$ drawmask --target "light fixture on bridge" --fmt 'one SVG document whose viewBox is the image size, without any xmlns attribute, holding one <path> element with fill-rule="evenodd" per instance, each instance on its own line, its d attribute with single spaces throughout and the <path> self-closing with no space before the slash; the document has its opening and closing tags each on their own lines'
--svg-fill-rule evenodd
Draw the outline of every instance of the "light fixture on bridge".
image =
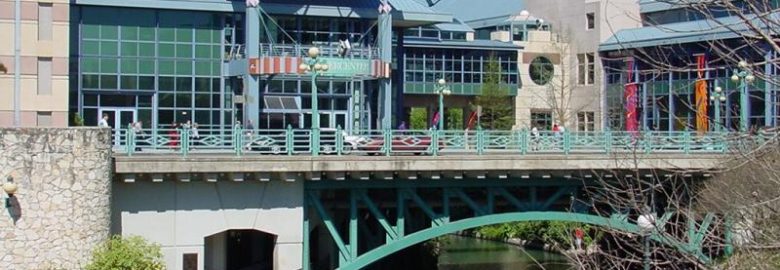
<svg viewBox="0 0 780 270">
<path fill-rule="evenodd" d="M 10 176 L 7 177 L 7 182 L 2 184 L 2 188 L 3 190 L 8 196 L 5 201 L 6 208 L 11 208 L 12 206 L 12 198 L 14 198 L 14 194 L 18 191 L 18 187 L 13 181 L 13 176 L 8 175 Z"/>
</svg>

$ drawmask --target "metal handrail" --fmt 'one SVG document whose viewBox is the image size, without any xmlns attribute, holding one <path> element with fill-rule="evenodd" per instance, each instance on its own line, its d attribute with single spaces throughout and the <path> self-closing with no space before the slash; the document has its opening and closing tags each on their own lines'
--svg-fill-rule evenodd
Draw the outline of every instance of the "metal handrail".
<svg viewBox="0 0 780 270">
<path fill-rule="evenodd" d="M 303 57 L 307 56 L 307 49 L 313 45 L 289 44 L 260 44 L 260 56 L 280 56 Z M 344 58 L 363 59 L 379 59 L 378 48 L 374 47 L 353 47 Z M 318 46 L 320 49 L 320 56 L 327 57 L 339 57 L 338 48 L 334 46 Z"/>
<path fill-rule="evenodd" d="M 619 152 L 633 152 L 641 154 L 662 153 L 692 154 L 699 153 L 722 153 L 741 145 L 732 137 L 740 135 L 723 132 L 712 132 L 702 135 L 692 132 L 626 132 L 622 131 L 574 132 L 563 132 L 516 130 L 364 130 L 348 133 L 340 128 L 333 130 L 320 130 L 316 133 L 309 129 L 288 129 L 266 130 L 247 130 L 239 128 L 226 130 L 214 129 L 197 130 L 191 129 L 123 129 L 118 131 L 118 147 L 113 147 L 116 152 L 130 155 L 138 153 L 151 154 L 178 154 L 182 155 L 214 153 L 295 155 L 396 155 L 405 154 L 428 155 L 480 155 L 503 154 L 528 155 L 539 154 L 609 154 Z M 757 140 L 766 141 L 777 137 L 777 131 L 753 136 Z M 318 145 L 311 145 L 312 138 L 320 141 Z"/>
</svg>

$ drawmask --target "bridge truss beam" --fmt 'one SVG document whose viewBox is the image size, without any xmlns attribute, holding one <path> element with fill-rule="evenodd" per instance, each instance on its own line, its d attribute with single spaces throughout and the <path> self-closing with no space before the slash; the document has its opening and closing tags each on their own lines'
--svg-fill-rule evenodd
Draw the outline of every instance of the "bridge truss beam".
<svg viewBox="0 0 780 270">
<path fill-rule="evenodd" d="M 626 212 L 607 217 L 586 213 L 589 206 L 584 204 L 582 182 L 527 181 L 522 183 L 502 180 L 487 179 L 476 183 L 472 181 L 443 180 L 433 181 L 403 181 L 388 185 L 371 181 L 328 181 L 307 183 L 304 218 L 304 248 L 311 249 L 310 240 L 314 220 L 326 228 L 327 235 L 338 254 L 338 264 L 327 267 L 342 269 L 361 269 L 391 254 L 411 246 L 446 234 L 487 225 L 521 221 L 567 221 L 591 224 L 638 235 L 642 232 Z M 712 231 L 714 215 L 708 214 L 701 223 L 688 219 L 688 234 L 685 243 L 668 236 L 661 229 L 651 232 L 651 239 L 695 257 L 704 264 L 712 261 L 703 251 L 703 238 Z M 656 228 L 662 228 L 672 219 L 672 213 L 667 213 L 657 219 Z M 310 250 L 305 250 L 304 269 L 311 269 Z"/>
</svg>

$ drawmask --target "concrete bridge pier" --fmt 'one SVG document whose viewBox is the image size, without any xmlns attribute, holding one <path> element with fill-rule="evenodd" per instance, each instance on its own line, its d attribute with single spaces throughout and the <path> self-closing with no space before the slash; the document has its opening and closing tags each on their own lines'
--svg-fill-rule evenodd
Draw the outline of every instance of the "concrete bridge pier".
<svg viewBox="0 0 780 270">
<path fill-rule="evenodd" d="M 280 270 L 298 269 L 302 268 L 303 242 L 302 234 L 304 181 L 262 181 L 254 179 L 245 179 L 241 181 L 229 174 L 219 174 L 210 176 L 194 174 L 185 181 L 175 175 L 163 174 L 162 181 L 153 181 L 151 176 L 138 175 L 133 181 L 113 181 L 114 196 L 112 206 L 112 233 L 124 235 L 139 235 L 161 245 L 166 265 L 172 269 L 240 269 L 246 266 L 258 265 Z"/>
</svg>

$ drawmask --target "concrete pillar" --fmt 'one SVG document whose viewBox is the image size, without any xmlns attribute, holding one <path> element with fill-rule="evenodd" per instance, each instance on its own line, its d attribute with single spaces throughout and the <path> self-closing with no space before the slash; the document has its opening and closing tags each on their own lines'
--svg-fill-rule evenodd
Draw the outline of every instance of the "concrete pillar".
<svg viewBox="0 0 780 270">
<path fill-rule="evenodd" d="M 379 52 L 381 61 L 389 64 L 392 60 L 392 16 L 388 8 L 384 10 L 380 11 L 378 29 Z M 381 110 L 379 111 L 381 122 L 381 128 L 392 128 L 391 118 L 392 112 L 392 82 L 390 78 L 384 78 L 379 80 L 379 87 L 380 93 L 379 97 Z M 387 0 L 383 0 L 382 3 L 383 6 L 389 5 Z"/>
<path fill-rule="evenodd" d="M 244 95 L 245 99 L 244 104 L 244 126 L 247 120 L 251 120 L 256 127 L 259 123 L 260 99 L 260 80 L 259 76 L 246 74 L 244 80 Z M 259 57 L 260 28 L 261 26 L 259 8 L 255 7 L 256 8 L 247 7 L 245 17 L 245 40 L 246 54 L 247 58 L 255 58 Z"/>
<path fill-rule="evenodd" d="M 395 102 L 395 118 L 397 123 L 399 123 L 403 120 L 405 115 L 404 108 L 404 85 L 405 63 L 404 59 L 405 51 L 403 44 L 404 40 L 404 29 L 397 29 L 396 34 L 396 60 L 397 66 L 393 72 L 393 78 L 396 85 Z"/>
</svg>

